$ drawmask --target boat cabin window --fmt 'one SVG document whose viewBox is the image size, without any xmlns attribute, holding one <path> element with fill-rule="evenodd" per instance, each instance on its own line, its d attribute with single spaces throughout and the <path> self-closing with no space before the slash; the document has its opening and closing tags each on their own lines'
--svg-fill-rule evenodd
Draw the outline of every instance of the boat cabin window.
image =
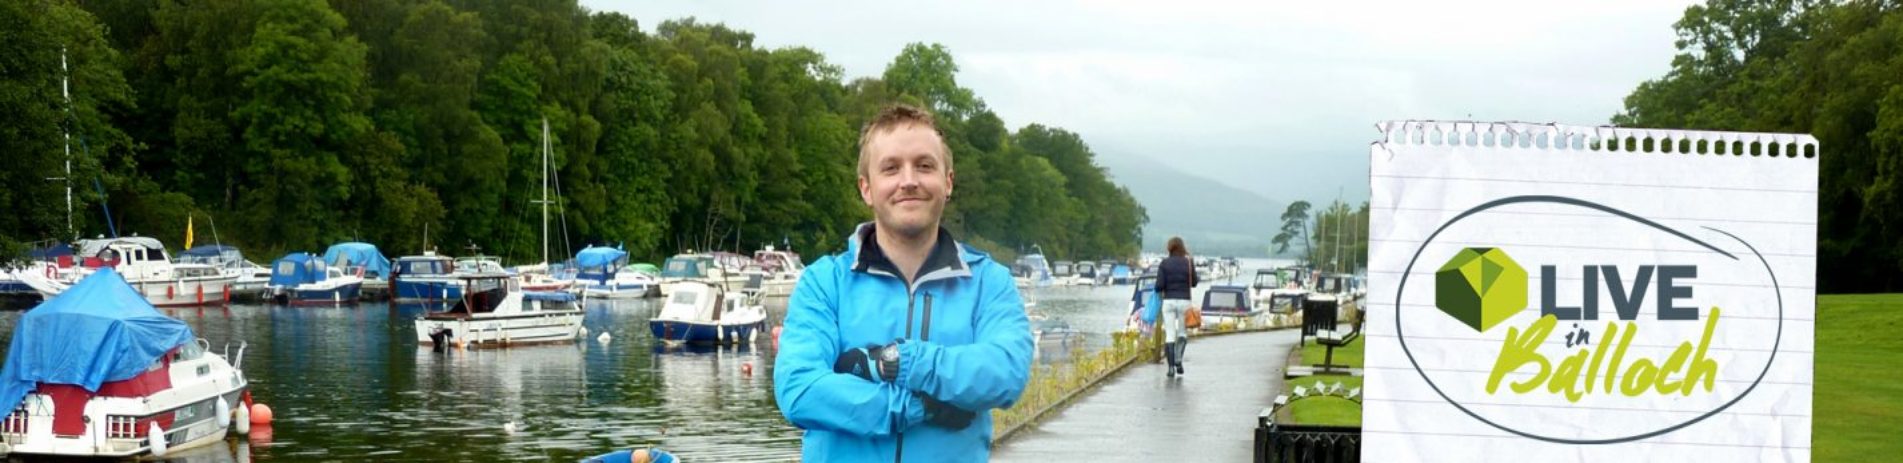
<svg viewBox="0 0 1903 463">
<path fill-rule="evenodd" d="M 282 275 L 290 275 L 296 272 L 296 263 L 292 261 L 284 261 L 278 263 L 274 273 Z"/>
<path fill-rule="evenodd" d="M 404 267 L 402 273 L 418 275 L 431 275 L 444 273 L 441 269 L 440 261 L 419 260 L 402 263 Z"/>
<path fill-rule="evenodd" d="M 1241 293 L 1233 292 L 1210 292 L 1206 294 L 1208 308 L 1242 308 Z"/>
<path fill-rule="evenodd" d="M 173 351 L 173 362 L 195 360 L 203 357 L 205 353 L 204 347 L 197 342 L 188 342 Z"/>
<path fill-rule="evenodd" d="M 698 293 L 690 291 L 675 291 L 671 298 L 670 304 L 692 305 L 696 304 Z"/>
</svg>

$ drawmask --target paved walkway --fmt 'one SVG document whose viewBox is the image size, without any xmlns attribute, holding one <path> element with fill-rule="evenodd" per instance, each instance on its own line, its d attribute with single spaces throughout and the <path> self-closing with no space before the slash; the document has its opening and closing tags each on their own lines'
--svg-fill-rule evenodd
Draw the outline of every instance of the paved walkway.
<svg viewBox="0 0 1903 463">
<path fill-rule="evenodd" d="M 992 452 L 993 461 L 1049 462 L 1054 461 L 1246 461 L 1252 458 L 1253 432 L 1259 412 L 1271 404 L 1281 384 L 1281 376 L 1289 348 L 1296 343 L 1299 331 L 1294 329 L 1193 339 L 1188 349 L 1185 378 L 1167 379 L 1162 364 L 1137 363 L 1100 385 L 1098 389 L 1031 429 L 1023 430 Z"/>
</svg>

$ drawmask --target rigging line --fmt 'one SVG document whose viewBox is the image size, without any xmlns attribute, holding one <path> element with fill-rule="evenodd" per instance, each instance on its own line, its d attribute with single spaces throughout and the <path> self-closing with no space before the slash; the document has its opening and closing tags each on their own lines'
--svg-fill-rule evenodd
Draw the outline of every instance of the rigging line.
<svg viewBox="0 0 1903 463">
<path fill-rule="evenodd" d="M 558 166 L 551 165 L 550 170 L 553 177 L 553 184 L 556 194 L 553 204 L 557 205 L 557 212 L 560 217 L 560 222 L 562 233 L 563 248 L 567 256 L 574 256 L 575 254 L 569 239 L 569 232 L 566 221 L 566 209 L 565 202 L 561 200 L 564 194 L 561 185 Z"/>
</svg>

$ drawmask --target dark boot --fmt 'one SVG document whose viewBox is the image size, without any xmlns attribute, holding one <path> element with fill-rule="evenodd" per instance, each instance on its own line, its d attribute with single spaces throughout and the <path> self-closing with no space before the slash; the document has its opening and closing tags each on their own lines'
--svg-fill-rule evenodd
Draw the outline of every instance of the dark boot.
<svg viewBox="0 0 1903 463">
<path fill-rule="evenodd" d="M 1175 377 L 1177 373 L 1177 357 L 1176 342 L 1172 341 L 1165 344 L 1164 351 L 1166 362 L 1166 373 L 1168 377 Z"/>
<path fill-rule="evenodd" d="M 1187 338 L 1180 338 L 1175 344 L 1175 352 L 1174 356 L 1175 361 L 1174 368 L 1175 373 L 1180 376 L 1184 374 L 1183 362 L 1185 355 L 1187 344 Z"/>
</svg>

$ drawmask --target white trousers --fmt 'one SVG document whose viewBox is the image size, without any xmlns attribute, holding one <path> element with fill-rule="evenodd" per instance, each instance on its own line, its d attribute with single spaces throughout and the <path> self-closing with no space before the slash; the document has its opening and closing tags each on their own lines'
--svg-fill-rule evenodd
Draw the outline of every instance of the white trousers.
<svg viewBox="0 0 1903 463">
<path fill-rule="evenodd" d="M 1184 325 L 1185 314 L 1190 304 L 1190 300 L 1182 299 L 1162 299 L 1161 314 L 1165 336 L 1165 342 L 1175 342 L 1188 335 Z"/>
</svg>

